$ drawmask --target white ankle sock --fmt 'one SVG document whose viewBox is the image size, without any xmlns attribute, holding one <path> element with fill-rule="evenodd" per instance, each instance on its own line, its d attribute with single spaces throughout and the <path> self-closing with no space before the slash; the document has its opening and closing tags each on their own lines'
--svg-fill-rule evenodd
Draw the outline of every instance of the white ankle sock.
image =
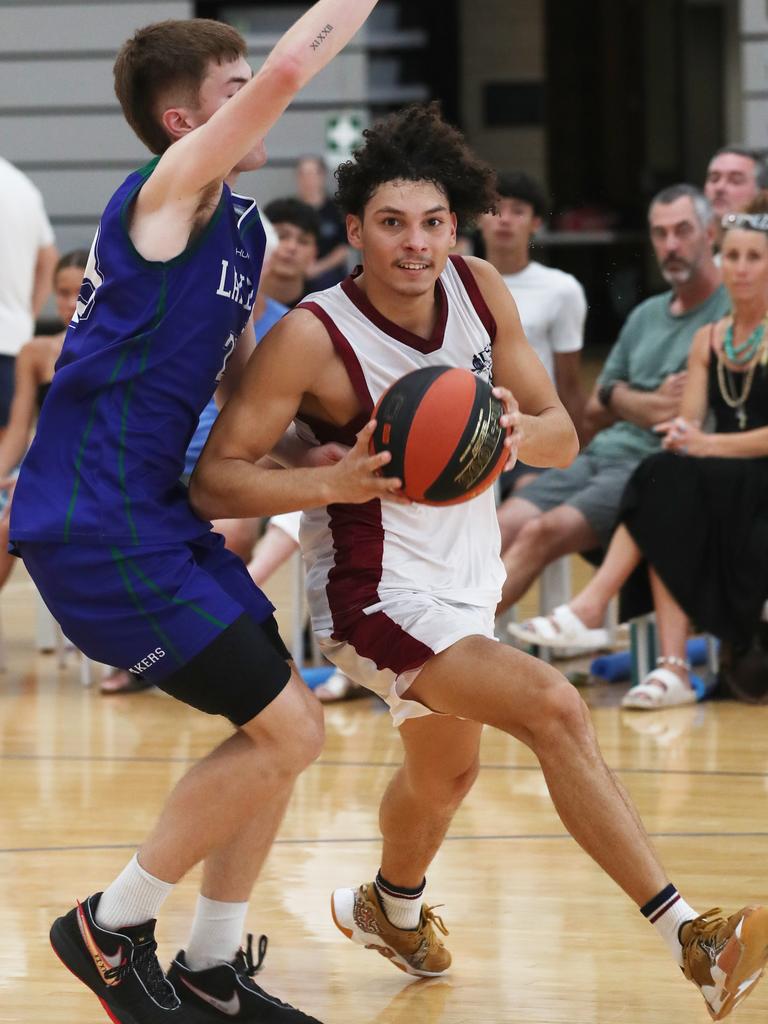
<svg viewBox="0 0 768 1024">
<path fill-rule="evenodd" d="M 189 942 L 184 954 L 187 964 L 191 971 L 202 971 L 219 964 L 233 961 L 241 945 L 248 903 L 233 903 L 214 901 L 199 894 Z"/>
<path fill-rule="evenodd" d="M 679 937 L 679 932 L 681 925 L 696 918 L 698 914 L 678 893 L 674 886 L 670 885 L 640 910 L 658 932 L 669 948 L 678 965 L 682 967 L 682 948 Z"/>
<path fill-rule="evenodd" d="M 408 890 L 398 889 L 382 878 L 379 871 L 374 884 L 387 920 L 396 928 L 411 930 L 417 929 L 419 925 L 422 900 L 426 879 L 418 889 Z"/>
<path fill-rule="evenodd" d="M 102 894 L 96 913 L 96 922 L 100 927 L 111 930 L 141 924 L 156 918 L 164 901 L 174 887 L 173 883 L 164 882 L 145 871 L 138 862 L 138 857 L 135 855 L 121 873 Z"/>
</svg>

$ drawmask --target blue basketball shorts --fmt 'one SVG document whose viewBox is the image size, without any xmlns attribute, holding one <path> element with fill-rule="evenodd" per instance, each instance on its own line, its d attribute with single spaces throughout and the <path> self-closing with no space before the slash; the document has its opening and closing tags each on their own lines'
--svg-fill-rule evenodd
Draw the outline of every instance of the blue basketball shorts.
<svg viewBox="0 0 768 1024">
<path fill-rule="evenodd" d="M 272 604 L 251 579 L 242 561 L 225 548 L 222 536 L 210 532 L 193 541 L 159 547 L 22 542 L 16 547 L 48 608 L 71 641 L 91 659 L 128 670 L 147 679 L 180 700 L 209 713 L 223 715 L 239 726 L 251 720 L 281 692 L 290 677 L 290 656 L 277 631 Z"/>
</svg>

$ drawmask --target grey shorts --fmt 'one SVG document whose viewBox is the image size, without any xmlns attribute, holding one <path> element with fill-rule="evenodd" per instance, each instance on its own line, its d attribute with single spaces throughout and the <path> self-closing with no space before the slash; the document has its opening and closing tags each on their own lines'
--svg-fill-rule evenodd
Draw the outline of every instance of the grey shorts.
<svg viewBox="0 0 768 1024">
<path fill-rule="evenodd" d="M 619 507 L 626 484 L 640 460 L 623 461 L 609 460 L 581 452 L 567 469 L 549 469 L 517 492 L 516 496 L 532 503 L 544 512 L 561 505 L 567 505 L 578 510 L 598 536 L 603 547 L 607 547 L 616 524 Z"/>
</svg>

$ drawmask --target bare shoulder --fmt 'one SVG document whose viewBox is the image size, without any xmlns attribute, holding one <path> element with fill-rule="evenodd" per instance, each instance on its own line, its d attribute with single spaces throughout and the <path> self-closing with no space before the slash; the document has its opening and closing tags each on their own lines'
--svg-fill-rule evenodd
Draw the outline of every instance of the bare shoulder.
<svg viewBox="0 0 768 1024">
<path fill-rule="evenodd" d="M 269 345 L 271 347 L 280 347 L 282 351 L 297 354 L 303 351 L 332 353 L 333 347 L 327 329 L 316 315 L 308 309 L 296 308 L 287 313 L 269 331 L 260 344 L 259 348 Z"/>
<path fill-rule="evenodd" d="M 729 318 L 724 318 L 716 322 L 707 324 L 697 329 L 694 335 L 690 351 L 690 359 L 708 363 L 712 351 L 719 352 Z"/>
<path fill-rule="evenodd" d="M 290 377 L 303 383 L 315 378 L 334 357 L 334 348 L 326 329 L 319 319 L 309 310 L 298 308 L 288 313 L 270 329 L 258 345 L 250 360 L 250 373 L 268 373 L 270 377 L 278 374 L 284 379 Z"/>
</svg>

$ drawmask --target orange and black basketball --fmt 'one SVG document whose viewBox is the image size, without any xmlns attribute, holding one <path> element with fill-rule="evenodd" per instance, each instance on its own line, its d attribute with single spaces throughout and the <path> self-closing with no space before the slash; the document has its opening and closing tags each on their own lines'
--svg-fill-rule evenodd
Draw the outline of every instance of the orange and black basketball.
<svg viewBox="0 0 768 1024">
<path fill-rule="evenodd" d="M 402 478 L 404 493 L 413 501 L 430 505 L 450 505 L 469 500 L 490 486 L 502 470 L 509 456 L 503 442 L 508 432 L 498 421 L 504 411 L 502 403 L 493 396 L 490 385 L 469 370 L 436 365 L 410 372 L 394 383 L 381 397 L 373 413 L 377 423 L 370 445 L 372 452 L 390 451 L 393 459 L 381 470 L 384 475 Z"/>
</svg>

